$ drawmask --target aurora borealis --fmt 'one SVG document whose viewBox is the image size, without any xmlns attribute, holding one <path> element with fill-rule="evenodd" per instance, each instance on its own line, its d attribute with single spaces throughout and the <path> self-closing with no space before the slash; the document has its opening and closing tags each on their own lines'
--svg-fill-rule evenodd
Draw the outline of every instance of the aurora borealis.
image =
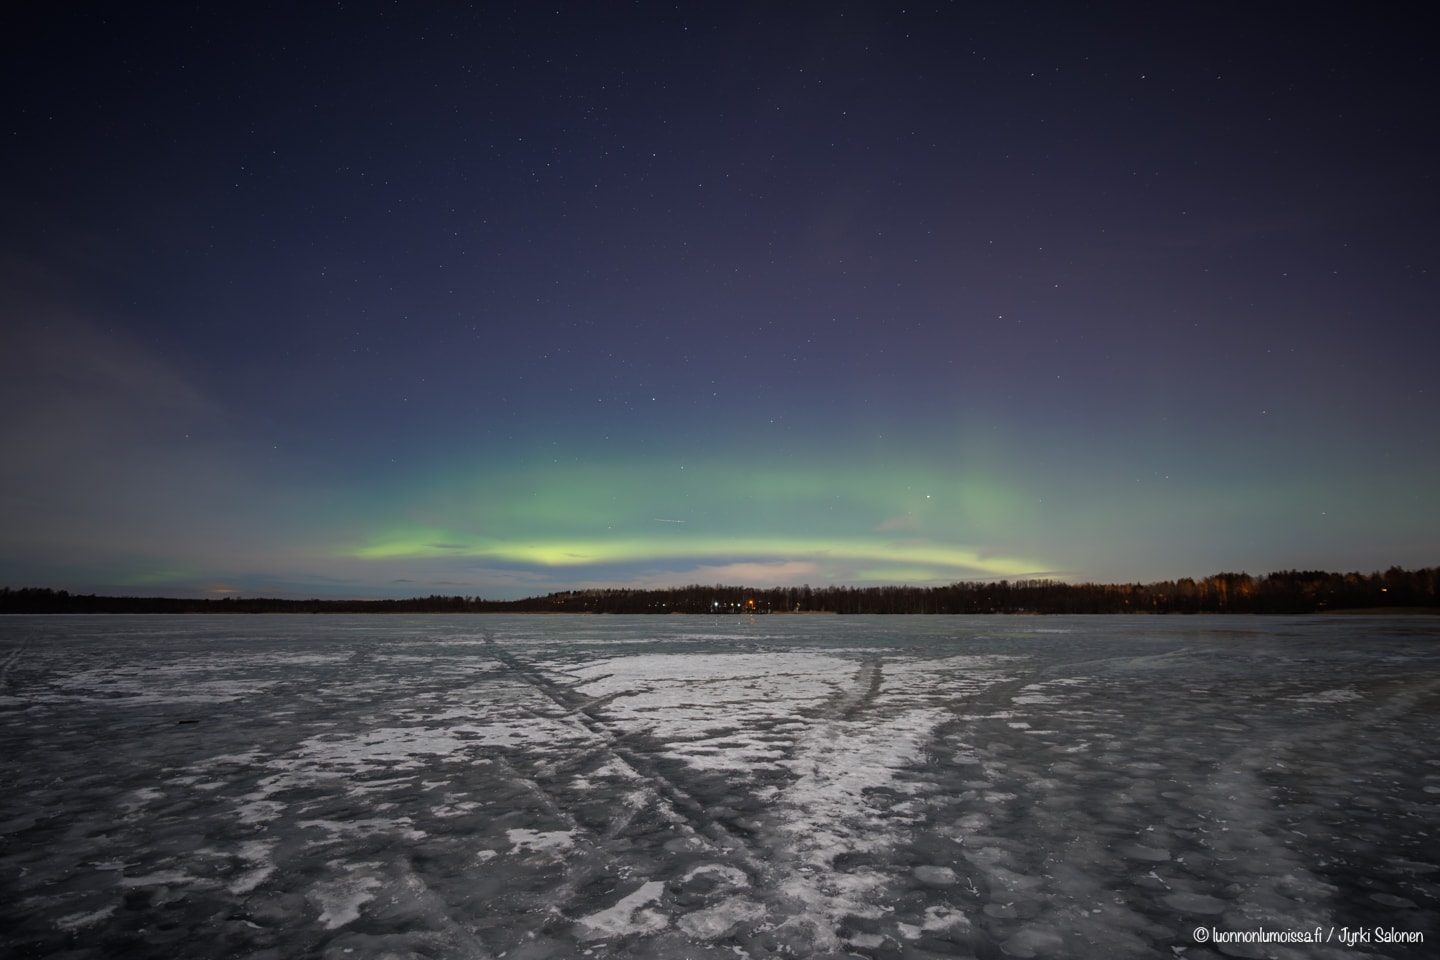
<svg viewBox="0 0 1440 960">
<path fill-rule="evenodd" d="M 1433 54 L 1397 13 L 1353 10 L 1302 18 L 1231 5 L 1179 12 L 1141 5 L 901 8 L 890 4 L 498 7 L 358 5 L 318 8 L 67 10 L 5 15 L 5 199 L 0 223 L 0 584 L 117 593 L 355 597 L 462 593 L 499 599 L 594 585 L 937 583 L 983 578 L 1147 581 L 1217 572 L 1434 566 L 1440 546 L 1440 433 L 1435 430 L 1437 164 Z"/>
</svg>

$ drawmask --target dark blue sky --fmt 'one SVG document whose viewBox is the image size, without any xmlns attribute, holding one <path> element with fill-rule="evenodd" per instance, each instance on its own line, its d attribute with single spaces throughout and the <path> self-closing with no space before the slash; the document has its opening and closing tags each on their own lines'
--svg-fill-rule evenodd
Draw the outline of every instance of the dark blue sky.
<svg viewBox="0 0 1440 960">
<path fill-rule="evenodd" d="M 0 583 L 123 592 L 509 596 L 591 584 L 941 582 L 991 576 L 1145 581 L 1234 570 L 1435 565 L 1440 547 L 1440 444 L 1435 427 L 1437 157 L 1435 57 L 1420 28 L 1391 10 L 1326 5 L 966 4 L 549 5 L 365 4 L 348 5 L 84 7 L 5 14 L 0 293 L 4 322 Z"/>
</svg>

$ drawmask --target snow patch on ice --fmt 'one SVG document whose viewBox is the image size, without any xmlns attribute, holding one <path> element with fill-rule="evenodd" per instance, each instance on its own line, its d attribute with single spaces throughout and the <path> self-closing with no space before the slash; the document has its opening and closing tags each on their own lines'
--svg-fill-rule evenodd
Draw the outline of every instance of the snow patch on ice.
<svg viewBox="0 0 1440 960">
<path fill-rule="evenodd" d="M 652 933 L 662 929 L 669 923 L 664 915 L 655 910 L 645 909 L 648 905 L 659 900 L 664 893 L 664 884 L 659 881 L 648 881 L 610 907 L 580 919 L 578 923 L 584 939 L 596 940 L 636 933 Z"/>
<path fill-rule="evenodd" d="M 83 927 L 91 926 L 108 918 L 114 913 L 116 906 L 112 904 L 94 911 L 71 914 L 55 919 L 55 926 L 60 929 L 73 932 Z"/>
<path fill-rule="evenodd" d="M 521 828 L 514 828 L 506 831 L 507 835 L 515 852 L 544 853 L 558 853 L 574 846 L 577 832 L 573 830 L 557 831 L 539 831 Z"/>
<path fill-rule="evenodd" d="M 914 868 L 912 872 L 917 881 L 927 886 L 934 887 L 947 887 L 954 886 L 959 882 L 956 873 L 949 867 L 930 865 L 922 865 Z"/>
<path fill-rule="evenodd" d="M 178 870 L 165 870 L 141 876 L 129 877 L 123 877 L 118 881 L 121 887 L 130 888 L 154 886 L 168 886 L 180 884 L 195 884 L 201 882 L 200 878 L 194 877 Z"/>
<path fill-rule="evenodd" d="M 698 878 L 714 878 L 714 882 L 718 888 L 740 888 L 748 885 L 749 879 L 743 871 L 736 867 L 723 864 L 701 864 L 693 867 L 684 874 L 681 879 L 681 884 L 687 884 Z"/>
<path fill-rule="evenodd" d="M 394 834 L 403 839 L 410 840 L 424 839 L 427 833 L 409 827 L 413 822 L 410 817 L 399 817 L 394 819 L 372 818 L 354 819 L 345 821 L 325 820 L 300 820 L 297 825 L 302 829 L 316 828 L 326 831 L 331 841 L 341 837 L 364 837 L 389 834 Z"/>
<path fill-rule="evenodd" d="M 322 909 L 318 920 L 328 929 L 337 929 L 358 919 L 362 905 L 374 899 L 373 890 L 381 886 L 380 880 L 371 874 L 353 875 L 315 884 L 310 891 L 310 897 Z M 354 864 L 350 870 L 372 869 L 380 865 L 373 863 Z"/>
<path fill-rule="evenodd" d="M 132 791 L 125 799 L 121 801 L 121 805 L 128 813 L 132 813 L 149 803 L 164 798 L 164 792 L 151 786 Z"/>
<path fill-rule="evenodd" d="M 927 907 L 924 913 L 924 920 L 920 925 L 898 924 L 899 931 L 908 939 L 917 939 L 927 933 L 945 933 L 970 927 L 969 918 L 961 911 L 944 903 Z"/>
<path fill-rule="evenodd" d="M 1089 683 L 1089 678 L 1079 677 L 1068 677 L 1027 685 L 1011 700 L 1014 704 L 1022 706 L 1061 704 L 1066 700 L 1066 691 L 1062 688 L 1069 687 L 1082 686 Z"/>
<path fill-rule="evenodd" d="M 684 933 L 698 940 L 715 940 L 730 936 L 741 924 L 763 920 L 767 913 L 766 907 L 752 900 L 741 897 L 730 897 L 712 906 L 690 912 L 680 917 L 677 924 Z"/>
<path fill-rule="evenodd" d="M 795 757 L 787 762 L 799 779 L 782 792 L 783 816 L 781 831 L 787 843 L 790 875 L 779 883 L 782 893 L 799 908 L 782 926 L 803 927 L 821 946 L 831 950 L 839 944 L 835 931 L 845 916 L 879 917 L 883 911 L 871 901 L 890 878 L 866 867 L 845 873 L 832 868 L 841 854 L 882 850 L 896 843 L 902 823 L 890 818 L 886 809 L 871 796 L 879 788 L 902 792 L 914 788 L 895 782 L 895 772 L 918 761 L 935 727 L 950 717 L 947 711 L 921 708 L 893 718 L 858 721 L 833 721 L 808 732 L 797 745 Z"/>
<path fill-rule="evenodd" d="M 283 814 L 285 806 L 282 802 L 268 800 L 251 795 L 246 798 L 249 802 L 238 805 L 236 809 L 238 820 L 241 824 L 251 825 L 270 822 L 276 820 Z"/>
<path fill-rule="evenodd" d="M 64 678 L 62 699 L 80 700 L 103 699 L 109 704 L 123 706 L 199 703 L 229 703 L 263 692 L 276 684 L 277 680 L 255 679 L 198 679 L 197 675 L 217 673 L 242 667 L 248 672 L 254 665 L 234 662 L 234 657 L 213 661 L 198 657 L 178 663 L 112 666 L 76 671 Z"/>
<path fill-rule="evenodd" d="M 275 870 L 272 854 L 278 840 L 247 840 L 240 844 L 238 854 L 241 859 L 253 866 L 238 877 L 227 887 L 232 894 L 241 895 L 250 893 L 272 875 Z"/>
<path fill-rule="evenodd" d="M 1314 703 L 1318 704 L 1347 702 L 1362 699 L 1362 695 L 1352 687 L 1331 689 L 1303 695 L 1284 697 L 1280 698 L 1291 702 L 1302 703 Z"/>
</svg>

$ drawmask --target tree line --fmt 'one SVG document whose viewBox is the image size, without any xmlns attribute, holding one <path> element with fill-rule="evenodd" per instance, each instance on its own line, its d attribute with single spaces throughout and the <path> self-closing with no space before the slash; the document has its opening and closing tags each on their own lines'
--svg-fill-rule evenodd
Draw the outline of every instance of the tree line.
<svg viewBox="0 0 1440 960">
<path fill-rule="evenodd" d="M 1286 570 L 1258 577 L 1245 573 L 1221 573 L 1202 578 L 1127 584 L 1072 583 L 1043 579 L 956 582 L 946 586 L 846 586 L 749 588 L 740 586 L 700 585 L 660 589 L 609 588 L 563 591 L 512 601 L 441 595 L 393 600 L 338 600 L 228 597 L 213 599 L 95 596 L 42 588 L 0 589 L 0 614 L 151 613 L 558 613 L 750 615 L 787 613 L 880 614 L 1306 614 L 1356 610 L 1416 609 L 1440 613 L 1440 568 L 1391 569 L 1368 574 Z"/>
</svg>

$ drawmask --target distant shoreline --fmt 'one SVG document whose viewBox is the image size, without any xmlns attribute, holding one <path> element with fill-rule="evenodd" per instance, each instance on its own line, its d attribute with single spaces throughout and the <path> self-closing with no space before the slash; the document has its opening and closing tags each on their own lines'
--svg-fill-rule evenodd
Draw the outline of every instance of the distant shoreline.
<svg viewBox="0 0 1440 960">
<path fill-rule="evenodd" d="M 620 614 L 728 616 L 793 615 L 963 615 L 992 614 L 1073 615 L 1249 614 L 1262 615 L 1440 615 L 1440 567 L 1410 571 L 1393 566 L 1382 574 L 1282 571 L 1258 577 L 1243 573 L 1222 573 L 1198 579 L 1120 584 L 1070 583 L 1045 579 L 958 582 L 942 586 L 841 586 L 757 587 L 697 584 L 664 589 L 600 588 L 561 591 L 517 600 L 488 600 L 480 597 L 435 595 L 402 599 L 334 600 L 257 597 L 185 598 L 79 595 L 47 588 L 0 588 L 0 614 L 226 614 L 253 613 L 412 614 Z"/>
<path fill-rule="evenodd" d="M 1340 618 L 1381 617 L 1389 618 L 1440 617 L 1440 608 L 1357 608 L 1353 609 L 1286 613 L 1275 612 L 1200 611 L 1192 613 L 1114 612 L 1073 613 L 1029 611 L 960 612 L 956 613 L 853 613 L 841 614 L 837 611 L 780 611 L 756 614 L 722 614 L 671 612 L 662 614 L 646 613 L 618 613 L 587 611 L 489 611 L 467 612 L 450 611 L 336 610 L 299 611 L 275 610 L 220 610 L 212 611 L 178 610 L 0 611 L 0 618 L 31 616 L 76 617 L 185 616 L 208 617 L 324 616 L 392 617 L 415 616 L 478 617 L 580 617 L 629 616 L 633 617 L 674 616 L 701 618 L 749 619 L 758 616 L 855 616 L 943 618 L 948 617 L 1122 617 L 1126 618 L 1219 616 L 1269 618 L 1273 617 Z"/>
</svg>

